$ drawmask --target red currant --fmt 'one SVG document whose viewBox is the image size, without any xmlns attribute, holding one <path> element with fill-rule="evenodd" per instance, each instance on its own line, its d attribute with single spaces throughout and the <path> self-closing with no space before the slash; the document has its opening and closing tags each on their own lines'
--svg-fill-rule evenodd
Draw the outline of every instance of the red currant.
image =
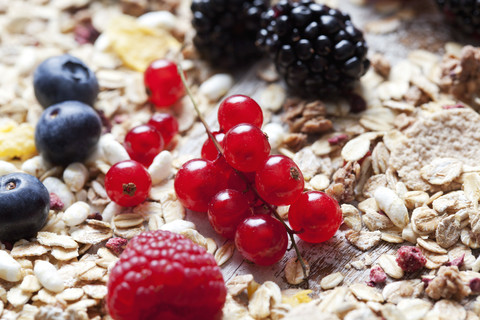
<svg viewBox="0 0 480 320">
<path fill-rule="evenodd" d="M 252 215 L 252 211 L 248 203 L 248 199 L 239 191 L 231 189 L 226 189 L 216 194 L 211 200 L 208 206 L 208 217 L 212 226 L 217 233 L 228 239 L 234 239 L 236 228 L 245 218 Z"/>
<path fill-rule="evenodd" d="M 331 238 L 338 229 L 342 221 L 342 214 L 341 209 L 337 201 L 326 194 L 322 192 L 314 191 L 308 191 L 301 194 L 299 198 L 289 207 L 289 222 L 293 230 L 299 231 L 298 236 L 303 240 L 312 243 L 321 243 Z"/>
<path fill-rule="evenodd" d="M 127 207 L 135 206 L 145 201 L 151 188 L 151 178 L 148 172 L 143 165 L 133 160 L 126 160 L 117 163 L 110 168 L 105 177 L 105 187 L 107 194 L 112 201 L 122 206 Z"/>
<path fill-rule="evenodd" d="M 234 168 L 243 172 L 251 172 L 256 171 L 262 167 L 269 154 L 271 149 L 266 136 L 259 128 L 249 124 L 239 124 L 228 131 L 224 139 L 224 153 L 226 161 Z"/>
<path fill-rule="evenodd" d="M 209 200 L 220 191 L 226 189 L 227 183 L 223 171 L 219 171 L 212 161 L 201 159 L 193 159 L 182 165 L 175 178 L 174 185 L 175 191 L 179 200 L 185 208 L 199 212 L 207 212 Z"/>
<path fill-rule="evenodd" d="M 270 265 L 279 261 L 284 255 L 286 251 L 288 243 L 288 236 L 285 228 L 279 221 L 269 215 L 260 215 L 247 218 L 238 226 L 235 236 L 235 244 L 240 253 L 247 259 L 259 265 Z"/>
<path fill-rule="evenodd" d="M 255 100 L 247 96 L 241 95 L 234 95 L 225 99 L 220 105 L 218 111 L 218 121 L 221 129 L 226 132 L 233 127 L 242 123 L 248 123 L 260 128 L 261 128 L 263 121 L 263 115 L 262 110 Z"/>
<path fill-rule="evenodd" d="M 300 170 L 293 160 L 283 155 L 272 155 L 267 159 L 262 168 L 256 172 L 255 183 L 256 188 L 260 196 L 266 201 L 271 204 L 279 206 L 282 205 L 291 205 L 300 195 L 304 188 L 304 179 Z"/>
<path fill-rule="evenodd" d="M 217 159 L 219 153 L 215 146 L 214 142 L 208 137 L 207 136 L 207 140 L 204 143 L 201 150 L 201 157 L 204 159 L 213 161 L 213 160 Z M 223 142 L 225 135 L 223 132 L 215 132 L 211 133 L 213 134 L 215 138 L 222 147 L 224 146 Z"/>
<path fill-rule="evenodd" d="M 147 167 L 152 163 L 154 158 L 164 149 L 164 142 L 162 137 L 158 131 L 153 126 L 147 125 L 141 125 L 131 129 L 125 137 L 124 146 L 131 158 L 132 159 L 137 161 Z"/>
<path fill-rule="evenodd" d="M 170 106 L 183 96 L 185 90 L 180 76 L 178 73 L 176 64 L 166 59 L 158 59 L 160 60 L 153 61 L 146 70 L 144 74 L 144 82 L 149 95 L 149 99 L 156 107 L 166 107 Z"/>
<path fill-rule="evenodd" d="M 165 146 L 168 146 L 172 139 L 178 132 L 179 125 L 175 117 L 170 114 L 166 113 L 155 113 L 147 123 L 152 126 L 159 132 L 162 137 L 164 141 Z"/>
</svg>

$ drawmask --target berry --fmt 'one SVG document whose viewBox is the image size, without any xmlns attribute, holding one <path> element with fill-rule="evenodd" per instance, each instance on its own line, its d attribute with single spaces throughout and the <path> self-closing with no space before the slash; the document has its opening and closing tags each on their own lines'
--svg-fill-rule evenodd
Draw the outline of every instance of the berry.
<svg viewBox="0 0 480 320">
<path fill-rule="evenodd" d="M 0 179 L 0 240 L 5 241 L 15 241 L 24 238 L 30 238 L 35 236 L 37 232 L 45 225 L 47 219 L 50 206 L 49 192 L 43 184 L 35 177 L 31 175 L 17 172 L 1 176 Z"/>
<path fill-rule="evenodd" d="M 209 200 L 220 191 L 227 187 L 227 183 L 223 171 L 217 169 L 217 168 L 212 161 L 201 159 L 194 159 L 184 163 L 177 173 L 174 183 L 175 191 L 179 200 L 185 208 L 199 212 L 207 212 Z"/>
<path fill-rule="evenodd" d="M 168 60 L 162 59 L 154 61 L 149 65 L 144 74 L 144 82 L 149 96 L 149 100 L 157 107 L 167 107 L 172 105 L 183 96 L 185 91 L 180 75 L 178 73 L 177 65 Z"/>
<path fill-rule="evenodd" d="M 213 141 L 208 137 L 207 136 L 207 140 L 204 143 L 201 150 L 201 157 L 204 159 L 213 161 L 218 158 L 219 154 L 218 150 L 217 150 Z M 212 132 L 212 133 L 219 144 L 223 147 L 224 147 L 224 143 L 223 142 L 225 135 L 223 132 Z"/>
<path fill-rule="evenodd" d="M 262 16 L 262 28 L 259 33 L 257 44 L 267 52 L 274 61 L 278 71 L 284 78 L 290 89 L 296 93 L 306 96 L 326 96 L 351 91 L 355 83 L 367 70 L 370 64 L 366 56 L 367 52 L 367 46 L 362 33 L 352 23 L 349 15 L 338 10 L 306 0 L 297 2 L 282 0 Z"/>
<path fill-rule="evenodd" d="M 92 152 L 96 146 L 100 137 L 101 131 L 101 122 L 100 118 L 94 109 L 83 103 L 78 101 L 65 101 L 54 105 L 44 110 L 35 128 L 35 144 L 37 149 L 45 159 L 56 165 L 67 165 L 74 162 L 83 162 Z"/>
<path fill-rule="evenodd" d="M 230 239 L 234 239 L 236 228 L 245 218 L 252 215 L 252 211 L 249 205 L 247 197 L 237 190 L 229 189 L 221 191 L 214 196 L 209 203 L 208 208 L 208 216 L 210 223 L 216 232 L 226 238 Z"/>
<path fill-rule="evenodd" d="M 73 100 L 80 101 L 88 105 L 93 106 L 99 91 L 99 86 L 94 72 L 89 68 L 79 59 L 67 54 L 51 57 L 41 63 L 34 72 L 33 81 L 35 95 L 39 103 L 45 108 L 58 103 L 69 100 Z"/>
<path fill-rule="evenodd" d="M 196 34 L 193 40 L 195 47 L 202 57 L 217 67 L 224 67 L 229 68 L 242 66 L 246 63 L 259 56 L 259 51 L 255 45 L 256 34 L 260 28 L 260 16 L 266 10 L 269 5 L 270 0 L 244 0 L 240 1 L 222 0 L 193 0 L 191 7 L 193 18 L 192 24 L 196 31 Z"/>
<path fill-rule="evenodd" d="M 286 251 L 288 243 L 288 236 L 286 230 L 280 221 L 268 215 L 260 215 L 247 218 L 238 226 L 235 236 L 235 244 L 240 253 L 247 259 L 259 265 L 271 265 L 279 261 L 284 255 Z"/>
<path fill-rule="evenodd" d="M 261 128 L 263 121 L 263 115 L 262 110 L 258 104 L 252 98 L 242 95 L 234 95 L 225 99 L 220 105 L 218 111 L 218 120 L 221 130 L 226 132 L 236 125 L 243 123 L 248 123 L 260 128 Z"/>
<path fill-rule="evenodd" d="M 117 163 L 110 168 L 105 177 L 105 188 L 109 198 L 116 203 L 122 206 L 127 207 L 135 206 L 145 201 L 148 196 L 152 184 L 150 175 L 143 165 L 136 161 L 132 160 L 126 160 Z"/>
<path fill-rule="evenodd" d="M 419 270 L 423 268 L 427 261 L 419 248 L 412 246 L 403 246 L 398 249 L 397 254 L 396 260 L 397 264 L 401 267 L 401 269 L 407 272 L 414 272 Z"/>
<path fill-rule="evenodd" d="M 279 206 L 292 204 L 300 195 L 304 188 L 304 179 L 300 170 L 293 160 L 285 156 L 279 155 L 273 155 L 268 158 L 262 167 L 256 172 L 255 181 L 256 188 L 260 196 L 266 201 L 271 204 Z"/>
<path fill-rule="evenodd" d="M 221 272 L 215 261 L 214 257 L 203 248 L 183 236 L 166 231 L 158 230 L 143 233 L 131 239 L 110 273 L 107 286 L 109 291 L 106 300 L 109 313 L 115 320 L 221 320 L 223 306 L 226 299 L 226 289 Z"/>
<path fill-rule="evenodd" d="M 178 132 L 179 128 L 178 122 L 175 117 L 167 113 L 154 113 L 148 123 L 148 124 L 154 127 L 161 135 L 164 141 L 165 146 L 168 146 L 173 138 Z"/>
<path fill-rule="evenodd" d="M 467 34 L 473 34 L 478 35 L 478 31 L 480 27 L 480 2 L 476 1 L 440 0 L 436 0 L 437 4 L 448 20 L 456 26 L 462 31 Z"/>
<path fill-rule="evenodd" d="M 227 163 L 237 170 L 245 172 L 252 172 L 257 170 L 262 167 L 269 154 L 271 149 L 266 136 L 260 129 L 250 124 L 239 124 L 228 131 L 224 139 L 224 155 Z"/>
<path fill-rule="evenodd" d="M 132 159 L 147 167 L 152 163 L 154 158 L 164 149 L 164 142 L 162 137 L 158 131 L 153 126 L 147 125 L 141 125 L 131 129 L 125 137 L 124 145 L 126 150 Z"/>
<path fill-rule="evenodd" d="M 326 194 L 322 192 L 314 191 L 308 191 L 301 194 L 299 198 L 290 206 L 288 215 L 290 224 L 292 229 L 299 232 L 297 235 L 303 240 L 312 243 L 320 243 L 329 240 L 337 231 L 342 221 L 342 212 L 337 201 Z"/>
</svg>

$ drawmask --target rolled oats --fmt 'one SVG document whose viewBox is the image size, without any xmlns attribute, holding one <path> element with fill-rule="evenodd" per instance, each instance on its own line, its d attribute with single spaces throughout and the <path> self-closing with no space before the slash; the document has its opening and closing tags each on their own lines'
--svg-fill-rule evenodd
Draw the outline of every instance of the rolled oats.
<svg viewBox="0 0 480 320">
<path fill-rule="evenodd" d="M 342 283 L 344 279 L 344 275 L 343 274 L 339 272 L 335 272 L 326 276 L 321 280 L 320 285 L 323 290 L 328 290 L 332 289 L 336 287 Z"/>
<path fill-rule="evenodd" d="M 430 163 L 424 166 L 420 171 L 422 178 L 434 185 L 442 185 L 447 184 L 459 177 L 462 172 L 462 163 L 460 160 L 453 158 L 436 158 Z"/>
<path fill-rule="evenodd" d="M 8 291 L 7 296 L 7 301 L 15 307 L 21 306 L 26 304 L 30 299 L 33 293 L 24 291 L 19 287 L 21 286 L 15 286 Z"/>
<path fill-rule="evenodd" d="M 372 248 L 380 243 L 381 237 L 381 231 L 375 231 L 371 232 L 362 230 L 362 231 L 349 230 L 345 233 L 345 237 L 349 242 L 362 251 L 366 251 Z"/>
<path fill-rule="evenodd" d="M 387 284 L 382 291 L 382 295 L 385 301 L 395 304 L 399 303 L 403 298 L 415 298 L 420 297 L 423 292 L 423 288 L 424 286 L 421 280 L 417 279 L 412 280 L 406 280 L 394 282 Z"/>
<path fill-rule="evenodd" d="M 441 220 L 436 211 L 425 206 L 417 208 L 413 210 L 411 218 L 411 226 L 413 231 L 419 235 L 425 236 L 435 232 Z"/>
<path fill-rule="evenodd" d="M 363 284 L 357 283 L 356 284 L 352 284 L 349 289 L 350 289 L 357 299 L 364 301 L 384 302 L 384 298 L 383 298 L 382 294 L 375 289 L 369 286 Z"/>
<path fill-rule="evenodd" d="M 225 244 L 217 250 L 216 251 L 214 256 L 216 261 L 219 266 L 221 266 L 227 262 L 233 255 L 235 248 L 235 246 L 233 242 L 228 242 Z M 207 238 L 207 250 L 208 248 L 208 240 Z M 215 246 L 216 248 L 216 243 Z"/>
<path fill-rule="evenodd" d="M 310 265 L 309 267 L 308 261 L 304 260 L 304 261 L 306 268 L 306 274 L 304 274 L 302 266 L 300 262 L 296 257 L 293 257 L 289 259 L 285 265 L 285 276 L 288 283 L 291 284 L 296 285 L 301 283 L 304 282 L 306 278 L 308 278 L 310 271 Z"/>
<path fill-rule="evenodd" d="M 459 221 L 456 215 L 451 215 L 441 220 L 436 230 L 436 241 L 440 246 L 444 248 L 448 248 L 454 245 L 458 240 L 460 236 L 461 232 L 461 226 Z"/>
</svg>

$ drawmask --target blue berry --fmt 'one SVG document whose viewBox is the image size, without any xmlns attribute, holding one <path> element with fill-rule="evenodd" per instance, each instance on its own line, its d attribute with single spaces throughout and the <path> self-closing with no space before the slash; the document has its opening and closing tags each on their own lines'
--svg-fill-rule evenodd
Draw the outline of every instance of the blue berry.
<svg viewBox="0 0 480 320">
<path fill-rule="evenodd" d="M 45 186 L 35 177 L 24 173 L 12 173 L 0 177 L 0 240 L 5 241 L 15 241 L 19 239 L 33 237 L 46 223 L 50 205 L 49 193 Z"/>
<path fill-rule="evenodd" d="M 93 106 L 99 91 L 98 83 L 94 72 L 89 68 L 79 59 L 67 54 L 51 57 L 41 63 L 34 72 L 34 89 L 35 95 L 39 103 L 45 108 L 60 102 L 70 100 L 75 100 L 83 102 L 88 105 Z"/>
<path fill-rule="evenodd" d="M 65 101 L 49 107 L 42 114 L 36 126 L 35 133 L 35 143 L 37 149 L 47 161 L 57 165 L 67 165 L 73 162 L 82 162 L 91 154 L 99 140 L 101 132 L 101 120 L 95 110 L 82 102 L 76 101 Z"/>
</svg>

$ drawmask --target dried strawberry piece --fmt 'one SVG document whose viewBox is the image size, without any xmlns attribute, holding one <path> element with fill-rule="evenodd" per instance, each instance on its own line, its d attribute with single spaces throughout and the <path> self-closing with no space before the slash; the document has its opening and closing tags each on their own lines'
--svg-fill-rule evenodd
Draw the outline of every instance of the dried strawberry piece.
<svg viewBox="0 0 480 320">
<path fill-rule="evenodd" d="M 123 238 L 117 237 L 113 237 L 115 238 L 110 238 L 107 242 L 105 246 L 113 252 L 118 255 L 119 255 L 122 253 L 126 246 L 128 242 L 128 240 Z"/>
<path fill-rule="evenodd" d="M 371 286 L 375 286 L 376 284 L 380 284 L 385 283 L 386 279 L 386 274 L 383 269 L 379 266 L 375 266 L 371 268 L 369 276 L 370 280 L 367 284 Z"/>
<path fill-rule="evenodd" d="M 402 246 L 397 252 L 397 256 L 396 261 L 403 270 L 407 272 L 414 272 L 424 267 L 426 263 L 426 259 L 423 255 L 419 248 L 411 246 Z"/>
<path fill-rule="evenodd" d="M 480 278 L 473 278 L 475 279 L 471 279 L 469 283 L 469 286 L 473 293 L 474 292 L 480 292 Z"/>
<path fill-rule="evenodd" d="M 328 140 L 329 145 L 334 146 L 332 145 L 337 145 L 348 140 L 349 136 L 346 134 L 340 134 L 328 139 L 327 142 Z"/>
<path fill-rule="evenodd" d="M 465 106 L 461 104 L 457 104 L 455 105 L 451 105 L 443 106 L 443 109 L 447 110 L 452 109 L 456 109 L 465 108 Z"/>
<path fill-rule="evenodd" d="M 457 266 L 459 268 L 464 264 L 464 260 L 465 254 L 462 254 L 462 255 L 446 263 L 446 266 Z"/>
<path fill-rule="evenodd" d="M 50 209 L 53 210 L 61 210 L 64 208 L 64 204 L 57 194 L 53 193 L 50 193 Z"/>
</svg>

